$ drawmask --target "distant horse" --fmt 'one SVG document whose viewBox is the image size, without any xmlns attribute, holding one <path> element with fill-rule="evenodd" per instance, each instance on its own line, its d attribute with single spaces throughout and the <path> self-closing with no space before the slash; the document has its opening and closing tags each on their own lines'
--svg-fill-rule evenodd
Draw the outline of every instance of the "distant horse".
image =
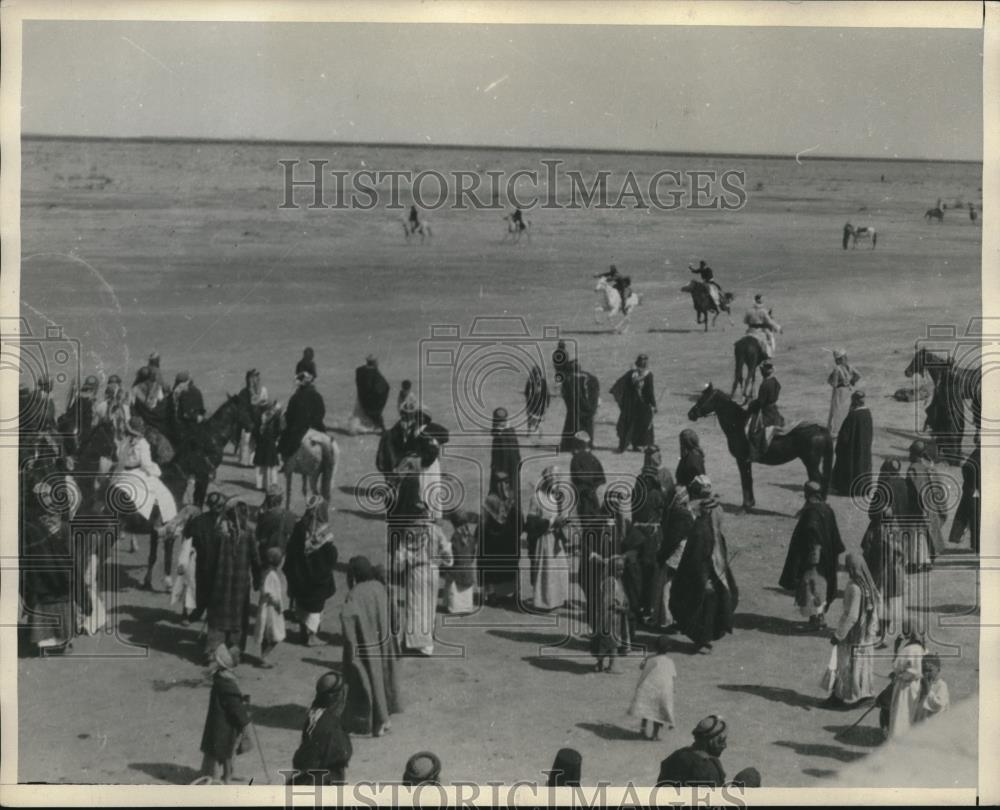
<svg viewBox="0 0 1000 810">
<path fill-rule="evenodd" d="M 709 382 L 687 415 L 692 421 L 714 414 L 726 437 L 729 451 L 736 461 L 740 475 L 743 500 L 740 512 L 748 512 L 755 507 L 752 473 L 751 450 L 746 434 L 746 425 L 750 414 L 721 391 L 717 390 Z M 809 480 L 820 482 L 824 495 L 828 490 L 831 476 L 834 445 L 830 432 L 824 426 L 814 423 L 802 423 L 786 433 L 774 436 L 760 464 L 776 466 L 798 459 L 805 465 Z"/>
<path fill-rule="evenodd" d="M 738 387 L 742 387 L 741 392 L 745 403 L 756 394 L 756 378 L 757 368 L 765 360 L 765 353 L 757 338 L 752 335 L 746 335 L 734 342 L 735 369 L 733 385 L 730 397 L 734 397 Z M 746 368 L 745 377 L 742 371 Z"/>
<path fill-rule="evenodd" d="M 853 227 L 849 222 L 845 227 L 844 246 L 846 249 L 848 238 L 852 239 L 852 248 L 856 248 L 858 241 L 870 240 L 871 244 L 871 249 L 875 249 L 877 242 L 877 233 L 874 227 L 866 226 Z"/>
<path fill-rule="evenodd" d="M 959 460 L 965 423 L 964 402 L 969 399 L 974 423 L 977 433 L 981 430 L 982 404 L 982 367 L 955 367 L 954 358 L 936 355 L 923 346 L 916 350 L 913 358 L 904 371 L 906 378 L 912 378 L 914 374 L 928 374 L 934 382 L 935 394 L 932 398 L 930 417 L 933 431 L 935 425 L 947 425 L 946 433 L 951 435 L 951 440 L 938 441 L 943 456 L 953 462 Z M 934 407 L 947 407 L 948 413 L 933 413 Z"/>
<path fill-rule="evenodd" d="M 598 303 L 595 307 L 595 323 L 601 323 L 601 314 L 606 314 L 608 323 L 612 322 L 617 313 L 623 317 L 614 331 L 621 332 L 626 328 L 635 309 L 641 302 L 640 296 L 633 291 L 629 296 L 623 308 L 620 294 L 617 289 L 604 278 L 600 278 L 594 290 L 598 295 Z"/>
<path fill-rule="evenodd" d="M 530 241 L 531 231 L 530 233 L 531 224 L 530 220 L 524 220 L 520 223 L 515 222 L 512 215 L 508 214 L 503 217 L 506 229 L 504 234 L 503 241 L 510 241 L 516 244 L 523 237 Z"/>
<path fill-rule="evenodd" d="M 936 219 L 941 223 L 943 223 L 943 216 L 944 218 L 943 210 L 939 207 L 935 207 L 926 211 L 924 218 L 929 221 L 935 219 Z"/>
<path fill-rule="evenodd" d="M 730 325 L 734 325 L 731 315 L 730 304 L 734 299 L 733 294 L 728 292 L 722 293 L 718 307 L 710 293 L 707 283 L 693 279 L 682 287 L 680 291 L 690 293 L 696 314 L 696 322 L 700 324 L 704 323 L 706 333 L 709 327 L 708 314 L 713 313 L 712 323 L 713 329 L 721 310 L 727 313 Z"/>
<path fill-rule="evenodd" d="M 425 220 L 414 227 L 409 220 L 404 218 L 401 222 L 404 230 L 404 236 L 407 242 L 412 235 L 420 234 L 420 243 L 423 244 L 426 238 L 430 239 L 433 235 L 431 225 Z"/>
<path fill-rule="evenodd" d="M 286 505 L 291 503 L 292 478 L 295 473 L 302 477 L 302 487 L 303 497 L 307 492 L 307 481 L 313 495 L 317 494 L 330 501 L 339 454 L 339 447 L 334 439 L 326 433 L 310 429 L 305 435 L 295 453 L 286 460 L 283 469 L 286 480 Z"/>
</svg>

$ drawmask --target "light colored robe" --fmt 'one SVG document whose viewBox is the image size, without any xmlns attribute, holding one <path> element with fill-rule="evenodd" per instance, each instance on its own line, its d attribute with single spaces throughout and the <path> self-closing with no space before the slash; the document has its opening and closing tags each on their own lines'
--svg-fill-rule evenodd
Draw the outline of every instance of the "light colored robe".
<svg viewBox="0 0 1000 810">
<path fill-rule="evenodd" d="M 853 387 L 860 379 L 860 375 L 846 364 L 836 364 L 826 380 L 832 389 L 830 409 L 827 427 L 834 438 L 839 432 L 840 428 L 850 409 L 851 395 Z"/>
<path fill-rule="evenodd" d="M 284 640 L 286 636 L 286 629 L 284 615 L 285 604 L 283 583 L 281 575 L 276 568 L 269 568 L 263 579 L 260 592 L 255 630 L 255 638 L 259 646 L 264 643 L 275 644 Z"/>
<path fill-rule="evenodd" d="M 855 582 L 848 582 L 844 589 L 843 611 L 835 632 L 837 642 L 837 662 L 834 694 L 848 704 L 873 696 L 875 692 L 873 683 L 874 647 L 878 640 L 879 628 L 878 604 L 865 605 L 861 589 Z"/>
<path fill-rule="evenodd" d="M 181 542 L 174 569 L 174 576 L 171 588 L 171 605 L 182 604 L 184 611 L 193 611 L 196 607 L 196 561 L 197 555 L 193 547 L 193 541 L 191 537 L 183 537 Z"/>
<path fill-rule="evenodd" d="M 173 496 L 160 479 L 160 468 L 152 459 L 149 445 L 146 439 L 129 435 L 118 448 L 119 461 L 112 478 L 112 485 L 118 485 L 129 493 L 136 509 L 145 519 L 149 520 L 154 506 L 159 506 L 161 518 L 165 522 L 172 520 L 177 514 L 177 508 Z"/>
<path fill-rule="evenodd" d="M 395 551 L 394 560 L 396 570 L 404 574 L 404 606 L 403 629 L 405 646 L 429 654 L 433 652 L 434 642 L 434 632 L 439 584 L 439 570 L 441 566 L 452 567 L 453 556 L 450 542 L 438 526 L 430 524 L 408 527 L 402 541 Z"/>
<path fill-rule="evenodd" d="M 533 585 L 533 607 L 540 610 L 550 610 L 564 606 L 567 599 L 569 588 L 569 574 L 570 562 L 561 533 L 552 532 L 551 528 L 538 538 L 535 550 L 535 575 Z M 558 509 L 554 499 L 536 494 L 532 499 L 529 509 L 529 515 L 551 522 L 560 517 L 568 517 Z"/>
<path fill-rule="evenodd" d="M 671 659 L 665 655 L 657 655 L 646 658 L 642 663 L 642 670 L 628 714 L 634 718 L 664 724 L 671 728 L 675 723 L 674 700 L 674 683 L 676 676 L 676 669 Z"/>
<path fill-rule="evenodd" d="M 922 667 L 922 659 L 926 651 L 920 643 L 910 642 L 900 647 L 893 664 L 894 682 L 888 732 L 888 739 L 894 739 L 905 735 L 916 720 L 920 706 Z"/>
</svg>

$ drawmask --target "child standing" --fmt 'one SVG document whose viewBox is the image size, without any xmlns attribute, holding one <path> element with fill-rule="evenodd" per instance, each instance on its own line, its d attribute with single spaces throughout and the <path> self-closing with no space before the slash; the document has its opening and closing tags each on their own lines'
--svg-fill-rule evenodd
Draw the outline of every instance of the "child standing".
<svg viewBox="0 0 1000 810">
<path fill-rule="evenodd" d="M 280 402 L 273 402 L 268 405 L 261 418 L 257 432 L 255 449 L 253 458 L 256 474 L 256 485 L 258 490 L 266 491 L 273 484 L 277 484 L 280 462 L 278 450 L 278 443 L 281 432 L 282 413 Z"/>
<path fill-rule="evenodd" d="M 285 639 L 286 633 L 284 614 L 285 606 L 283 578 L 279 570 L 283 560 L 281 548 L 271 547 L 266 550 L 265 561 L 267 566 L 261 585 L 255 633 L 260 651 L 260 667 L 268 669 L 275 665 L 267 659 L 278 643 Z"/>
<path fill-rule="evenodd" d="M 825 627 L 825 604 L 826 582 L 820 575 L 817 569 L 821 559 L 821 546 L 815 543 L 811 548 L 807 562 L 808 567 L 801 579 L 797 589 L 795 601 L 802 616 L 808 617 L 808 629 L 819 629 Z"/>
<path fill-rule="evenodd" d="M 454 564 L 446 576 L 445 604 L 447 612 L 453 614 L 467 614 L 475 611 L 476 562 L 478 553 L 478 515 L 471 511 L 465 512 L 460 511 L 452 514 L 449 518 L 455 530 L 451 539 Z"/>
<path fill-rule="evenodd" d="M 233 656 L 223 643 L 216 649 L 209 671 L 214 677 L 201 745 L 203 756 L 201 775 L 216 780 L 221 766 L 222 772 L 222 784 L 228 784 L 232 781 L 234 758 L 241 738 L 250 720 L 247 705 L 249 697 L 242 694 L 233 670 L 235 666 Z"/>
<path fill-rule="evenodd" d="M 631 639 L 628 614 L 629 606 L 622 579 L 624 572 L 624 559 L 620 556 L 615 556 L 603 566 L 607 573 L 601 582 L 598 597 L 599 612 L 597 618 L 597 624 L 591 643 L 591 652 L 597 660 L 595 671 L 618 674 L 614 666 L 615 656 L 630 651 Z"/>
<path fill-rule="evenodd" d="M 920 701 L 916 711 L 915 722 L 921 722 L 930 717 L 945 711 L 949 708 L 950 701 L 948 688 L 946 682 L 940 677 L 941 665 L 939 656 L 933 652 L 924 656 L 922 662 L 922 675 Z"/>
<path fill-rule="evenodd" d="M 654 655 L 647 655 L 641 665 L 641 672 L 628 714 L 641 720 L 641 733 L 647 740 L 658 741 L 661 726 L 666 725 L 669 730 L 674 728 L 674 684 L 676 676 L 675 666 L 667 654 L 671 642 L 667 636 L 658 636 Z"/>
</svg>

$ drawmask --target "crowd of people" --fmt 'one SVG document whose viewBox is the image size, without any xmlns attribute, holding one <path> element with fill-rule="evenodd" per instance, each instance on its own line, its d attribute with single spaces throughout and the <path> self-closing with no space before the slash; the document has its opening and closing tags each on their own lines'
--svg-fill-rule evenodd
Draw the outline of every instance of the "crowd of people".
<svg viewBox="0 0 1000 810">
<path fill-rule="evenodd" d="M 574 575 L 583 596 L 583 611 L 568 613 L 574 636 L 587 640 L 596 672 L 615 673 L 617 659 L 642 645 L 648 650 L 629 710 L 648 740 L 675 726 L 673 636 L 683 634 L 700 655 L 733 631 L 739 598 L 721 508 L 696 431 L 680 431 L 677 465 L 669 469 L 654 435 L 655 389 L 648 355 L 640 354 L 609 390 L 619 408 L 617 452 L 639 451 L 642 461 L 629 488 L 613 486 L 592 446 L 601 385 L 560 342 L 553 356 L 555 384 L 567 407 L 557 448 L 570 459 L 546 466 L 537 482 L 525 481 L 519 435 L 504 407 L 493 412 L 488 490 L 478 509 L 448 509 L 441 503 L 442 460 L 450 432 L 427 413 L 408 380 L 399 389 L 396 421 L 388 427 L 384 415 L 391 389 L 372 355 L 355 371 L 356 401 L 348 432 L 379 435 L 374 466 L 385 478 L 386 565 L 358 556 L 347 562 L 348 593 L 338 620 L 343 643 L 342 669 L 320 677 L 292 766 L 301 771 L 325 771 L 328 784 L 344 783 L 351 754 L 350 733 L 384 736 L 402 704 L 398 674 L 400 656 L 433 656 L 438 605 L 451 614 L 470 614 L 482 605 L 545 613 L 567 609 Z M 321 646 L 325 604 L 337 593 L 338 551 L 330 501 L 312 494 L 301 516 L 291 512 L 276 477 L 312 431 L 327 433 L 314 351 L 306 348 L 295 369 L 296 389 L 283 409 L 251 368 L 226 426 L 240 464 L 253 467 L 264 501 L 254 508 L 242 497 L 226 497 L 188 467 L 171 488 L 168 472 L 178 455 L 211 434 L 212 419 L 190 375 L 182 371 L 168 390 L 155 352 L 127 391 L 113 374 L 98 401 L 98 379 L 88 376 L 57 420 L 49 379 L 21 395 L 23 470 L 39 464 L 47 476 L 22 475 L 22 597 L 33 646 L 46 654 L 68 650 L 75 632 L 95 633 L 104 622 L 99 573 L 110 549 L 98 539 L 70 534 L 74 515 L 107 512 L 108 492 L 136 476 L 126 511 L 151 538 L 144 586 L 151 589 L 161 544 L 165 584 L 185 626 L 202 622 L 203 655 L 213 682 L 202 741 L 204 778 L 232 780 L 234 756 L 248 748 L 251 710 L 234 673 L 248 657 L 260 668 L 274 668 L 293 622 L 304 646 Z M 828 382 L 832 389 L 828 428 L 837 437 L 832 492 L 856 496 L 862 481 L 872 506 L 861 552 L 843 558 L 847 577 L 839 619 L 829 621 L 845 546 L 820 481 L 808 481 L 780 580 L 809 632 L 828 634 L 832 649 L 824 680 L 827 708 L 839 709 L 877 700 L 889 738 L 949 705 L 938 659 L 907 620 L 923 598 L 920 583 L 944 548 L 942 509 L 925 492 L 936 487 L 933 448 L 914 440 L 905 474 L 899 459 L 886 459 L 872 482 L 872 418 L 845 353 L 837 350 Z M 760 775 L 748 768 L 728 783 L 719 758 L 726 744 L 727 720 L 712 714 L 693 729 L 694 743 L 662 761 L 659 784 L 759 784 Z M 750 413 L 748 439 L 761 457 L 773 432 L 783 427 L 774 359 L 768 359 Z M 536 365 L 524 387 L 526 435 L 539 433 L 552 397 L 546 374 Z M 978 479 L 963 467 L 965 486 L 950 541 L 969 527 L 976 550 Z M 419 752 L 405 765 L 404 784 L 435 784 L 441 777 L 441 762 L 432 752 Z M 873 677 L 875 654 L 897 632 L 892 689 L 876 693 Z M 565 748 L 556 758 L 554 784 L 577 784 L 580 778 L 580 754 Z M 108 475 L 104 484 L 73 484 L 74 469 L 94 463 L 87 450 L 96 445 L 96 464 Z M 29 563 L 62 555 L 79 559 L 73 572 Z M 75 489 L 70 498 L 53 497 L 52 473 Z M 528 556 L 530 584 L 525 592 L 519 581 L 521 556 Z M 747 316 L 751 329 L 775 332 Z M 247 656 L 252 624 L 255 655 Z"/>
</svg>

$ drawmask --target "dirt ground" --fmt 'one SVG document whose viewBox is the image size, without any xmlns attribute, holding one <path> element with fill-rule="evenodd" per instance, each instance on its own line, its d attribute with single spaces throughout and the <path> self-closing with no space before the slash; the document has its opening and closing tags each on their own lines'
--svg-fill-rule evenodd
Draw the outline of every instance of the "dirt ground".
<svg viewBox="0 0 1000 810">
<path fill-rule="evenodd" d="M 476 316 L 522 317 L 546 363 L 555 338 L 542 329 L 556 326 L 604 391 L 594 445 L 611 478 L 636 474 L 641 456 L 613 454 L 616 407 L 606 391 L 641 351 L 649 355 L 659 403 L 655 434 L 671 467 L 692 397 L 709 379 L 729 390 L 733 344 L 753 292 L 763 292 L 783 328 L 775 360 L 786 419 L 827 419 L 830 348 L 843 347 L 860 373 L 875 423 L 875 459 L 904 454 L 924 408 L 892 401 L 914 347 L 930 325 L 955 325 L 960 336 L 979 309 L 980 231 L 965 213 L 949 210 L 941 225 L 921 219 L 937 198 L 979 201 L 977 165 L 569 155 L 566 163 L 584 170 L 735 167 L 746 170 L 750 201 L 742 211 L 532 210 L 532 240 L 504 245 L 499 211 L 432 213 L 434 237 L 423 245 L 403 243 L 400 211 L 277 210 L 283 188 L 278 158 L 329 158 L 342 167 L 477 169 L 535 166 L 540 154 L 389 149 L 30 141 L 24 143 L 22 313 L 37 333 L 55 323 L 80 344 L 82 372 L 131 376 L 151 350 L 160 352 L 166 377 L 187 368 L 212 409 L 241 387 L 245 369 L 258 367 L 271 394 L 288 401 L 295 363 L 305 345 L 314 346 L 330 424 L 345 424 L 353 405 L 353 370 L 372 351 L 396 393 L 402 378 L 416 381 L 425 409 L 454 432 L 442 465 L 462 482 L 466 509 L 480 503 L 489 438 L 462 430 L 471 410 L 520 409 L 525 372 L 512 360 L 468 384 L 452 369 L 424 366 L 432 325 L 459 325 L 464 336 Z M 726 506 L 724 525 L 740 594 L 735 633 L 717 643 L 711 655 L 694 655 L 685 639 L 675 636 L 677 728 L 656 743 L 643 741 L 626 714 L 642 657 L 628 658 L 618 676 L 594 673 L 581 641 L 542 656 L 565 635 L 568 610 L 547 619 L 488 607 L 465 619 L 439 621 L 437 658 L 402 662 L 404 710 L 384 739 L 355 737 L 351 781 L 398 779 L 408 755 L 427 747 L 442 757 L 445 781 L 540 779 L 560 746 L 582 752 L 584 783 L 653 783 L 661 758 L 690 741 L 689 731 L 706 713 L 721 712 L 730 721 L 727 773 L 754 764 L 769 786 L 819 786 L 878 745 L 875 714 L 843 739 L 834 738 L 859 715 L 819 709 L 819 679 L 830 651 L 826 638 L 798 632 L 792 598 L 776 586 L 805 476 L 800 464 L 755 469 L 758 514 L 738 517 L 739 479 L 715 419 L 697 423 L 711 477 Z M 118 548 L 119 590 L 108 595 L 113 633 L 77 639 L 72 657 L 19 661 L 19 780 L 180 785 L 194 779 L 208 694 L 194 628 L 183 628 L 167 594 L 140 591 L 147 547 L 134 554 Z M 271 774 L 289 766 L 316 678 L 341 660 L 338 613 L 347 588 L 342 572 L 322 624 L 329 647 L 280 646 L 275 670 L 239 667 Z M 978 689 L 977 577 L 974 569 L 939 567 L 921 612 L 955 702 Z M 373 471 L 377 438 L 340 435 L 334 524 L 341 561 L 363 552 L 377 562 L 384 549 L 383 525 L 355 492 Z M 593 323 L 593 276 L 612 262 L 630 276 L 644 300 L 625 335 Z M 707 334 L 696 328 L 689 298 L 679 290 L 702 257 L 736 294 L 733 328 L 723 319 Z M 555 399 L 540 440 L 524 441 L 526 489 L 551 460 L 564 409 Z M 830 497 L 849 551 L 859 547 L 867 516 L 847 498 Z M 217 473 L 217 487 L 259 503 L 252 474 L 229 457 Z M 841 250 L 841 229 L 846 220 L 879 228 L 877 249 Z M 260 782 L 264 776 L 257 753 L 239 759 L 237 773 Z M 887 658 L 876 665 L 880 684 L 892 665 Z M 958 470 L 940 468 L 954 492 Z"/>
</svg>

